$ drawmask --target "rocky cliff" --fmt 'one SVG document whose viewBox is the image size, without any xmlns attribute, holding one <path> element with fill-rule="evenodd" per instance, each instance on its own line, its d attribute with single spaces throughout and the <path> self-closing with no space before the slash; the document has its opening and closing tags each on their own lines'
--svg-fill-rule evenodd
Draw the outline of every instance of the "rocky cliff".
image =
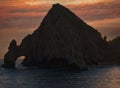
<svg viewBox="0 0 120 88">
<path fill-rule="evenodd" d="M 105 51 L 108 44 L 101 36 L 101 34 L 93 28 L 87 24 L 82 20 L 75 15 L 75 14 L 65 7 L 59 4 L 54 4 L 51 9 L 50 9 L 40 25 L 33 33 L 25 37 L 22 41 L 22 42 L 18 47 L 17 51 L 13 52 L 14 53 L 12 57 L 11 54 L 10 54 L 6 56 L 5 54 L 5 62 L 4 66 L 6 66 L 7 68 L 6 62 L 10 60 L 10 59 L 14 61 L 12 62 L 15 62 L 16 59 L 21 56 L 25 56 L 25 58 L 22 64 L 25 66 L 31 66 L 50 67 L 66 67 L 70 68 L 75 67 L 83 67 L 89 65 L 98 64 L 103 62 L 105 58 Z M 15 58 L 13 59 L 13 58 L 15 54 Z M 13 50 L 15 49 L 13 48 L 12 48 Z M 9 52 L 8 50 L 7 54 Z"/>
<path fill-rule="evenodd" d="M 109 60 L 107 61 L 111 61 L 109 62 L 116 64 L 114 63 L 119 64 L 120 64 L 120 36 L 116 38 L 109 42 L 109 49 L 110 47 L 109 52 L 109 56 L 108 54 Z"/>
</svg>

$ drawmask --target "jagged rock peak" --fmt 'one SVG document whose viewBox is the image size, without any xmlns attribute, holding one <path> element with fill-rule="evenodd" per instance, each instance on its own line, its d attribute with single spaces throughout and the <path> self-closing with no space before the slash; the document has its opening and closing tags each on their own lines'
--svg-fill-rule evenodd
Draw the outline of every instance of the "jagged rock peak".
<svg viewBox="0 0 120 88">
<path fill-rule="evenodd" d="M 50 12 L 63 13 L 61 12 L 65 13 L 68 12 L 66 13 L 71 13 L 71 11 L 69 9 L 58 3 L 57 4 L 53 4 L 52 9 L 51 7 Z"/>
<path fill-rule="evenodd" d="M 48 13 L 51 14 L 58 15 L 62 15 L 62 13 L 66 13 L 70 12 L 70 10 L 58 3 L 57 4 L 53 4 L 52 8 L 50 9 Z"/>
<path fill-rule="evenodd" d="M 67 8 L 62 5 L 58 3 L 54 4 L 53 3 L 52 9 L 64 9 L 62 8 L 67 9 Z"/>
<path fill-rule="evenodd" d="M 7 49 L 11 50 L 18 45 L 17 44 L 17 43 L 15 39 L 13 39 L 10 43 L 9 48 Z"/>
<path fill-rule="evenodd" d="M 41 24 L 41 25 L 37 28 L 41 30 L 42 29 L 48 29 L 49 27 L 49 30 L 51 26 L 52 28 L 58 24 L 58 25 L 61 24 L 60 26 L 66 24 L 67 25 L 68 24 L 69 26 L 69 23 L 75 24 L 77 26 L 75 27 L 86 26 L 86 23 L 71 11 L 67 8 L 62 5 L 57 3 L 58 4 L 53 4 L 52 8 L 50 9 L 43 20 Z M 65 23 L 63 22 L 68 21 L 68 20 L 70 21 Z M 48 28 L 45 28 L 46 27 Z"/>
<path fill-rule="evenodd" d="M 52 5 L 54 6 L 52 7 L 63 7 L 61 4 L 57 3 Z"/>
</svg>

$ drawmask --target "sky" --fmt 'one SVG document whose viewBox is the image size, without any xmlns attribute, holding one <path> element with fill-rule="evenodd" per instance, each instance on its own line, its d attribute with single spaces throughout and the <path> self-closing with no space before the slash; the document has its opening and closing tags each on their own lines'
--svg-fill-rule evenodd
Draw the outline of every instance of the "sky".
<svg viewBox="0 0 120 88">
<path fill-rule="evenodd" d="M 40 24 L 42 20 L 54 3 L 59 3 L 65 6 L 72 11 L 78 16 L 101 33 L 102 33 L 102 36 L 107 36 L 108 38 L 108 40 L 110 40 L 118 36 L 120 36 L 120 0 L 0 0 L 0 58 L 4 58 L 3 57 L 6 52 L 10 42 L 12 39 L 16 39 L 19 45 L 21 41 L 26 35 L 27 35 L 33 32 Z"/>
</svg>

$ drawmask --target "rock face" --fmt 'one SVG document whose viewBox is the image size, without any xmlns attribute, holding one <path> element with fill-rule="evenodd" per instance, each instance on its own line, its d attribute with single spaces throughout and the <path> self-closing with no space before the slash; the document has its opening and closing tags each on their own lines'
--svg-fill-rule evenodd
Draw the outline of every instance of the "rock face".
<svg viewBox="0 0 120 88">
<path fill-rule="evenodd" d="M 14 40 L 12 40 L 8 48 L 8 52 L 5 54 L 4 59 L 4 65 L 2 65 L 6 68 L 14 68 L 15 66 L 15 61 L 17 58 L 15 54 L 13 53 L 15 53 L 17 48 L 16 41 Z"/>
<path fill-rule="evenodd" d="M 110 42 L 109 41 L 110 47 L 110 52 L 109 50 L 110 55 L 109 53 L 110 56 L 107 56 L 110 58 L 109 62 L 110 60 L 112 64 L 113 63 L 116 64 L 114 63 L 120 64 L 120 36 L 114 39 Z"/>
<path fill-rule="evenodd" d="M 103 52 L 106 48 L 108 43 L 102 38 L 100 33 L 98 32 L 93 28 L 87 24 L 68 9 L 63 6 L 59 4 L 54 4 L 52 8 L 49 11 L 43 20 L 41 24 L 38 28 L 38 29 L 34 31 L 35 32 L 30 35 L 26 36 L 22 41 L 22 43 L 18 46 L 17 46 L 15 41 L 12 41 L 10 45 L 11 49 L 10 48 L 4 58 L 5 59 L 5 63 L 4 65 L 6 68 L 8 64 L 9 66 L 7 67 L 12 67 L 11 63 L 12 64 L 14 65 L 17 58 L 21 56 L 25 56 L 25 58 L 22 64 L 25 66 L 31 66 L 50 67 L 66 67 L 70 68 L 75 67 L 81 67 L 89 65 L 97 64 L 101 63 L 104 59 L 105 53 Z M 17 52 L 16 50 L 17 47 Z M 15 53 L 14 51 L 15 49 Z"/>
</svg>

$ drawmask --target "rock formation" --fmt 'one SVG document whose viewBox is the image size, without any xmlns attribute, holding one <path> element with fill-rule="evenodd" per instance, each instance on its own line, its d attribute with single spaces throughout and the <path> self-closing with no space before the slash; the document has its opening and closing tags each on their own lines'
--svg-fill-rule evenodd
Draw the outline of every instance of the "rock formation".
<svg viewBox="0 0 120 88">
<path fill-rule="evenodd" d="M 109 56 L 108 54 L 109 60 L 107 61 L 110 61 L 112 63 L 117 64 L 115 63 L 120 64 L 120 36 L 116 38 L 109 42 L 110 51 L 109 52 Z"/>
<path fill-rule="evenodd" d="M 17 45 L 15 40 L 12 40 L 8 48 L 8 52 L 5 54 L 4 59 L 4 63 L 3 67 L 8 68 L 14 68 L 15 66 L 15 61 L 17 58 L 15 53 L 17 48 Z"/>
<path fill-rule="evenodd" d="M 31 66 L 50 67 L 66 67 L 70 68 L 75 67 L 83 67 L 89 65 L 98 64 L 103 62 L 105 58 L 105 53 L 104 51 L 106 48 L 108 44 L 101 36 L 101 34 L 93 28 L 87 24 L 82 20 L 79 18 L 72 12 L 70 10 L 59 4 L 54 4 L 52 8 L 49 11 L 43 20 L 41 24 L 32 34 L 27 36 L 23 39 L 21 44 L 18 46 L 17 46 L 15 41 L 12 41 L 10 45 L 10 47 L 7 53 L 4 58 L 4 66 L 7 67 L 12 67 L 15 65 L 15 61 L 18 57 L 23 56 L 25 56 L 25 58 L 22 64 L 25 66 Z M 17 48 L 17 52 L 16 50 Z"/>
</svg>

